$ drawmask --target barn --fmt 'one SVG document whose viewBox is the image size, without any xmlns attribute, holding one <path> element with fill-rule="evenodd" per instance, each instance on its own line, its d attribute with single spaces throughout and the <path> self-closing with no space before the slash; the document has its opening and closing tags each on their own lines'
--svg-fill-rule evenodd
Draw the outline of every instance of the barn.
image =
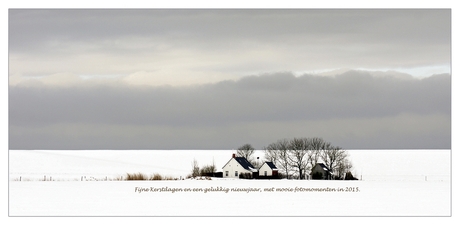
<svg viewBox="0 0 460 225">
<path fill-rule="evenodd" d="M 312 169 L 311 175 L 312 179 L 324 180 L 328 180 L 332 179 L 332 174 L 330 171 L 330 170 L 325 164 L 321 163 L 317 163 Z"/>
</svg>

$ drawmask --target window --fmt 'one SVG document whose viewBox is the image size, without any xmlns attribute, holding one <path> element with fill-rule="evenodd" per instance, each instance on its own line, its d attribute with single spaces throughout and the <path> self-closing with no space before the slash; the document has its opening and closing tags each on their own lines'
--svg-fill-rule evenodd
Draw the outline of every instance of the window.
<svg viewBox="0 0 460 225">
<path fill-rule="evenodd" d="M 235 171 L 235 177 L 239 176 L 238 175 L 238 171 Z"/>
<path fill-rule="evenodd" d="M 229 171 L 225 171 L 225 176 L 227 176 L 228 178 Z"/>
</svg>

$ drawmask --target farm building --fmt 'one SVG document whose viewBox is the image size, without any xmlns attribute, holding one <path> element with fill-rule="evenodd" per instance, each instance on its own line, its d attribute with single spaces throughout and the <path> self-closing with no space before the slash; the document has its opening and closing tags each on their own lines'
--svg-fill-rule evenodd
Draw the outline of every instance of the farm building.
<svg viewBox="0 0 460 225">
<path fill-rule="evenodd" d="M 240 178 L 238 177 L 243 176 L 246 178 L 252 178 L 254 173 L 258 171 L 254 167 L 246 158 L 242 157 L 238 157 L 237 158 L 235 154 L 232 154 L 232 158 L 226 163 L 222 169 L 223 171 L 223 178 Z"/>
<path fill-rule="evenodd" d="M 311 175 L 312 179 L 324 180 L 328 180 L 332 179 L 332 174 L 325 164 L 321 163 L 317 163 L 312 169 Z"/>
<path fill-rule="evenodd" d="M 265 162 L 259 169 L 259 170 L 258 174 L 259 178 L 266 177 L 278 177 L 278 169 L 274 164 L 273 162 Z"/>
</svg>

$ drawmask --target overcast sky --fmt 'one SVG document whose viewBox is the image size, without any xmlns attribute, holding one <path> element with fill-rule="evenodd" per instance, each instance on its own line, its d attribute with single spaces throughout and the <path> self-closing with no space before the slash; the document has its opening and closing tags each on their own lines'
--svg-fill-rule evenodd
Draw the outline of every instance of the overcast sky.
<svg viewBox="0 0 460 225">
<path fill-rule="evenodd" d="M 305 137 L 321 137 L 335 145 L 348 149 L 374 149 L 451 148 L 451 11 L 446 9 L 393 10 L 208 10 L 41 10 L 9 9 L 9 149 L 234 149 L 248 142 L 259 149 L 282 138 Z"/>
</svg>

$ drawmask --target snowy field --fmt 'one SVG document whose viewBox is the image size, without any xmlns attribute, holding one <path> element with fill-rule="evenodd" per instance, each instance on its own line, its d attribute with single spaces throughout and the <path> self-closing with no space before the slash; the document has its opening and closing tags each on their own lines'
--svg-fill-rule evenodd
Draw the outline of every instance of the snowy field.
<svg viewBox="0 0 460 225">
<path fill-rule="evenodd" d="M 147 174 L 159 173 L 163 175 L 183 178 L 190 173 L 194 158 L 203 166 L 214 162 L 219 170 L 230 158 L 232 151 L 200 151 L 196 150 L 172 151 L 135 151 L 131 150 L 117 151 L 102 150 L 98 151 L 29 151 L 9 150 L 9 216 L 203 216 L 448 216 L 452 215 L 452 188 L 450 178 L 450 150 L 402 151 L 349 151 L 358 178 L 363 177 L 361 181 L 265 180 L 236 180 L 232 179 L 153 181 L 115 181 L 111 179 L 127 174 L 140 172 Z M 395 171 L 401 176 L 394 176 Z M 54 181 L 40 181 L 45 179 Z"/>
<path fill-rule="evenodd" d="M 332 181 L 295 181 L 216 180 L 209 181 L 191 180 L 183 181 L 121 181 L 75 182 L 70 181 L 56 182 L 10 182 L 10 216 L 450 216 L 450 186 L 448 182 L 425 182 L 421 181 L 391 182 L 364 181 L 360 182 Z M 358 192 L 306 192 L 300 188 L 344 189 L 351 188 Z M 282 191 L 263 191 L 267 189 L 285 189 Z M 253 188 L 249 192 L 244 188 Z"/>
</svg>

